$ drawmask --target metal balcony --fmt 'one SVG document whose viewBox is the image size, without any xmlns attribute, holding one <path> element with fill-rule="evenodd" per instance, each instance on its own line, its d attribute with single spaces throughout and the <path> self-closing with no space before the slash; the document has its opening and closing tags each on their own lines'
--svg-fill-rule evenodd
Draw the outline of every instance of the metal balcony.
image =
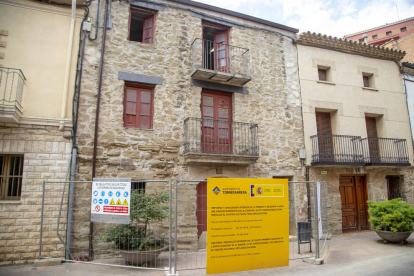
<svg viewBox="0 0 414 276">
<path fill-rule="evenodd" d="M 184 122 L 185 139 L 184 148 L 184 154 L 187 163 L 193 164 L 200 163 L 204 164 L 209 163 L 237 164 L 242 165 L 247 165 L 255 163 L 259 156 L 259 149 L 258 128 L 257 124 L 244 123 L 210 119 L 192 118 L 187 118 Z"/>
<path fill-rule="evenodd" d="M 22 114 L 22 104 L 23 90 L 24 84 L 26 79 L 23 73 L 20 69 L 0 67 L 0 121 L 5 122 L 19 122 L 20 118 Z"/>
<path fill-rule="evenodd" d="M 362 141 L 363 147 L 364 161 L 366 166 L 410 166 L 408 150 L 407 143 L 406 139 L 382 138 L 363 138 Z"/>
<path fill-rule="evenodd" d="M 318 134 L 310 137 L 312 141 L 312 160 L 311 165 L 354 165 L 363 166 L 364 162 L 361 139 L 361 136 L 333 135 Z"/>
<path fill-rule="evenodd" d="M 198 38 L 193 41 L 191 48 L 191 58 L 192 70 L 191 77 L 195 79 L 232 85 L 242 86 L 251 80 L 249 64 L 249 49 L 216 42 Z"/>
</svg>

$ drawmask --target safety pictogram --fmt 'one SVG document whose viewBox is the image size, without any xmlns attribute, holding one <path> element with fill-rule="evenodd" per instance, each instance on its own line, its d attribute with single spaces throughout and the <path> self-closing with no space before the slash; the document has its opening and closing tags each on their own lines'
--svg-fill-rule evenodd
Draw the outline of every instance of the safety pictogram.
<svg viewBox="0 0 414 276">
<path fill-rule="evenodd" d="M 117 205 L 122 205 L 121 201 L 120 200 L 119 198 L 116 204 Z"/>
<path fill-rule="evenodd" d="M 95 211 L 98 212 L 100 211 L 100 206 L 98 205 L 95 207 Z"/>
<path fill-rule="evenodd" d="M 123 203 L 123 205 L 126 205 L 127 207 L 128 203 L 126 199 L 125 199 Z"/>
<path fill-rule="evenodd" d="M 114 199 L 112 199 L 109 205 L 115 205 Z"/>
</svg>

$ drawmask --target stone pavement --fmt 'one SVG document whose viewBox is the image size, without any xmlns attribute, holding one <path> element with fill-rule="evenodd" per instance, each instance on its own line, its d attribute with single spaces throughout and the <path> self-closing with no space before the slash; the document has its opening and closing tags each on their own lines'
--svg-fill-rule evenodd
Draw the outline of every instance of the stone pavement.
<svg viewBox="0 0 414 276">
<path fill-rule="evenodd" d="M 403 276 L 414 275 L 414 234 L 408 239 L 409 243 L 407 245 L 399 244 L 384 244 L 375 232 L 367 231 L 353 234 L 345 234 L 333 237 L 328 243 L 323 254 L 325 261 L 325 265 L 312 265 L 299 260 L 290 261 L 290 266 L 286 267 L 254 271 L 226 274 L 234 276 L 289 275 L 333 275 L 337 276 L 348 275 L 356 276 L 359 275 L 382 275 Z M 108 275 L 112 276 L 131 275 L 138 275 L 161 276 L 166 274 L 161 271 L 154 271 L 103 266 L 90 264 L 65 263 L 59 266 L 34 268 L 33 265 L 25 265 L 0 267 L 0 275 L 27 276 L 42 276 L 63 275 L 86 276 L 99 276 Z M 205 270 L 187 270 L 185 271 L 180 271 L 180 275 L 205 275 Z"/>
</svg>

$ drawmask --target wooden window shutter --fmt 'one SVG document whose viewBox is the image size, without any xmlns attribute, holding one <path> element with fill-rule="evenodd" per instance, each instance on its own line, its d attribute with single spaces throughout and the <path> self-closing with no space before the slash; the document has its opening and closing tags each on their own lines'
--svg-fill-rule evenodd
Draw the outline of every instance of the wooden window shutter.
<svg viewBox="0 0 414 276">
<path fill-rule="evenodd" d="M 318 69 L 319 80 L 322 81 L 327 81 L 327 77 L 326 70 L 320 69 Z"/>
<path fill-rule="evenodd" d="M 151 44 L 153 43 L 154 25 L 154 20 L 155 16 L 153 15 L 144 19 L 143 30 L 143 43 Z"/>
<path fill-rule="evenodd" d="M 331 133 L 331 128 L 330 113 L 324 112 L 316 112 L 317 128 L 317 133 L 320 134 L 326 134 L 330 135 L 332 132 Z"/>
<path fill-rule="evenodd" d="M 375 138 L 378 137 L 377 135 L 376 118 L 372 117 L 366 117 L 366 118 L 367 136 L 371 138 Z"/>
<path fill-rule="evenodd" d="M 369 87 L 369 77 L 367 76 L 363 76 L 363 81 L 364 87 Z"/>
<path fill-rule="evenodd" d="M 126 87 L 125 90 L 124 111 L 124 126 L 134 126 L 136 125 L 137 103 L 137 99 L 138 89 L 134 88 Z"/>
</svg>

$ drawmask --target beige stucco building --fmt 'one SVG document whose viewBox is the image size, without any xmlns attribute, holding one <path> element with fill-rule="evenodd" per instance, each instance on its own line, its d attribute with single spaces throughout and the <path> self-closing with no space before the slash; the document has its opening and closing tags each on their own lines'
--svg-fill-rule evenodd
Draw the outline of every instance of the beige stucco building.
<svg viewBox="0 0 414 276">
<path fill-rule="evenodd" d="M 72 102 L 76 72 L 80 24 L 84 13 L 84 9 L 75 9 L 75 18 L 72 22 L 72 8 L 31 1 L 18 0 L 14 1 L 2 0 L 0 4 L 0 165 L 1 169 L 0 200 L 0 265 L 21 264 L 34 261 L 38 254 L 42 184 L 42 180 L 65 180 L 72 144 L 71 136 L 72 118 Z M 51 252 L 62 252 L 62 245 L 56 239 L 52 239 L 46 244 Z"/>
<path fill-rule="evenodd" d="M 378 201 L 397 197 L 401 197 L 413 204 L 413 183 L 414 177 L 412 168 L 413 150 L 406 98 L 402 79 L 400 62 L 405 53 L 400 51 L 311 33 L 301 33 L 298 38 L 299 62 L 306 155 L 306 165 L 310 167 L 310 179 L 324 180 L 327 184 L 330 229 L 333 234 L 368 229 L 366 200 Z"/>
</svg>

